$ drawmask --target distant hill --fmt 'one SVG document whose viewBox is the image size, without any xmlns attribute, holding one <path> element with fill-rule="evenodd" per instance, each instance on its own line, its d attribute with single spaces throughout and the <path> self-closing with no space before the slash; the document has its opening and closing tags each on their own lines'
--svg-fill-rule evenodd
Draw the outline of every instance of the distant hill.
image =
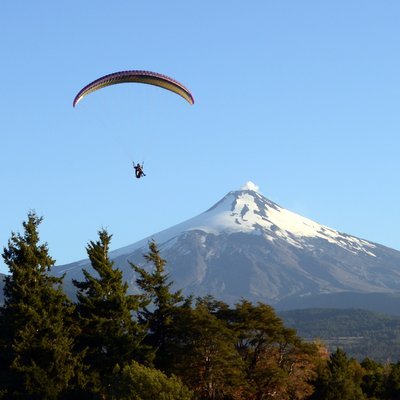
<svg viewBox="0 0 400 400">
<path fill-rule="evenodd" d="M 369 293 L 349 292 L 345 292 L 321 294 L 301 297 L 295 296 L 286 298 L 275 305 L 275 309 L 282 310 L 307 309 L 316 307 L 320 308 L 341 309 L 347 309 L 351 308 L 368 310 L 381 313 L 400 316 L 400 293 Z"/>
<path fill-rule="evenodd" d="M 366 357 L 382 362 L 396 362 L 400 360 L 400 317 L 387 315 L 370 311 L 357 309 L 305 309 L 278 312 L 287 327 L 295 328 L 300 336 L 308 340 L 319 338 L 328 345 L 329 349 L 333 351 L 338 347 L 344 349 L 348 355 L 361 360 Z"/>
</svg>

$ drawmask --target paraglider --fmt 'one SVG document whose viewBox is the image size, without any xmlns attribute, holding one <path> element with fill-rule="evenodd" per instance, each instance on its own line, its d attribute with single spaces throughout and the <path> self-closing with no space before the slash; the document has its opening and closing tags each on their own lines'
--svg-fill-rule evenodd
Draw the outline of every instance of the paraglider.
<svg viewBox="0 0 400 400">
<path fill-rule="evenodd" d="M 93 92 L 105 87 L 117 84 L 126 83 L 142 83 L 157 86 L 173 92 L 181 96 L 192 105 L 194 104 L 194 99 L 191 93 L 187 88 L 177 81 L 167 76 L 155 72 L 136 70 L 130 70 L 126 71 L 122 71 L 109 74 L 99 78 L 90 83 L 81 89 L 75 97 L 73 101 L 73 107 L 75 107 L 84 97 Z M 133 163 L 133 167 L 135 171 L 135 177 L 139 179 L 144 176 L 146 176 L 143 171 L 143 162 L 142 165 Z"/>
<path fill-rule="evenodd" d="M 135 171 L 135 175 L 138 179 L 142 177 L 142 176 L 146 176 L 143 171 L 143 161 L 141 165 L 139 163 L 135 164 L 133 161 L 133 167 Z"/>
<path fill-rule="evenodd" d="M 191 104 L 194 104 L 194 98 L 187 88 L 177 81 L 167 76 L 155 72 L 135 70 L 128 71 L 117 72 L 103 76 L 90 83 L 81 89 L 73 100 L 73 108 L 87 95 L 101 88 L 122 83 L 142 83 L 157 86 L 171 91 L 181 96 Z"/>
</svg>

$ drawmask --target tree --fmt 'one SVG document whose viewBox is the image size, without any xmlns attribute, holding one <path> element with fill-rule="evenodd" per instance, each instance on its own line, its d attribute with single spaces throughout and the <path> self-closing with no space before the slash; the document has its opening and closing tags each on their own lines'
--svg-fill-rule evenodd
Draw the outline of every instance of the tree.
<svg viewBox="0 0 400 400">
<path fill-rule="evenodd" d="M 236 348 L 243 361 L 248 385 L 247 399 L 304 399 L 312 393 L 313 389 L 309 382 L 314 376 L 319 355 L 316 346 L 302 342 L 296 335 L 295 331 L 284 327 L 282 320 L 278 317 L 270 306 L 260 303 L 256 306 L 244 300 L 236 305 L 235 309 L 225 313 L 232 330 L 236 333 Z"/>
<path fill-rule="evenodd" d="M 104 229 L 99 231 L 99 240 L 95 242 L 91 241 L 86 248 L 92 267 L 96 273 L 96 277 L 84 269 L 84 282 L 72 281 L 78 289 L 77 298 L 77 317 L 82 330 L 78 343 L 79 350 L 86 352 L 85 361 L 87 368 L 87 382 L 84 389 L 86 397 L 90 394 L 95 397 L 106 397 L 113 388 L 114 381 L 113 376 L 113 371 L 116 366 L 122 369 L 134 360 L 145 361 L 147 355 L 146 349 L 142 344 L 145 332 L 134 317 L 137 313 L 140 305 L 140 297 L 132 295 L 127 295 L 128 284 L 123 282 L 122 271 L 113 268 L 114 263 L 110 260 L 108 255 L 111 236 Z"/>
<path fill-rule="evenodd" d="M 386 384 L 387 398 L 391 400 L 398 399 L 400 398 L 400 361 L 392 365 L 391 363 L 391 366 L 390 371 L 388 375 Z"/>
<path fill-rule="evenodd" d="M 243 392 L 243 388 L 246 384 L 244 378 L 242 361 L 235 348 L 236 337 L 233 331 L 229 330 L 225 322 L 212 313 L 208 306 L 211 305 L 208 300 L 204 302 L 199 298 L 194 308 L 190 307 L 183 307 L 176 310 L 177 315 L 174 319 L 173 334 L 173 342 L 170 353 L 170 369 L 180 377 L 187 386 L 195 392 L 199 399 L 239 399 Z"/>
<path fill-rule="evenodd" d="M 147 262 L 153 265 L 154 269 L 148 273 L 144 268 L 131 264 L 139 276 L 136 281 L 143 294 L 145 305 L 139 314 L 141 323 L 148 328 L 148 334 L 146 337 L 146 343 L 156 351 L 154 363 L 157 368 L 163 370 L 167 368 L 169 353 L 168 347 L 171 329 L 173 325 L 173 319 L 174 311 L 179 303 L 183 302 L 184 298 L 180 291 L 172 292 L 171 287 L 173 283 L 169 281 L 169 276 L 165 271 L 166 260 L 161 257 L 159 250 L 155 242 L 151 241 L 149 244 L 149 252 L 143 256 Z"/>
<path fill-rule="evenodd" d="M 385 399 L 387 390 L 386 386 L 389 370 L 388 372 L 388 368 L 377 362 L 367 357 L 361 362 L 361 366 L 364 371 L 364 375 L 362 379 L 361 387 L 364 394 L 366 394 L 367 398 L 372 400 Z"/>
<path fill-rule="evenodd" d="M 6 304 L 1 308 L 0 327 L 0 345 L 1 369 L 0 376 L 1 386 L 9 398 L 50 399 L 58 398 L 68 387 L 78 368 L 79 360 L 73 353 L 74 337 L 69 323 L 74 307 L 62 291 L 62 279 L 49 276 L 48 272 L 56 262 L 50 257 L 46 243 L 40 244 L 38 226 L 43 220 L 33 212 L 29 212 L 27 221 L 23 223 L 24 235 L 13 233 L 2 255 L 10 273 L 5 279 L 4 295 Z"/>
<path fill-rule="evenodd" d="M 193 398 L 192 392 L 175 376 L 168 377 L 161 371 L 141 365 L 134 361 L 130 364 L 126 365 L 121 371 L 118 367 L 114 369 L 114 378 L 116 381 L 115 390 L 112 398 L 120 400 L 129 400 L 133 399 L 140 400 L 189 400 Z"/>
<path fill-rule="evenodd" d="M 321 369 L 315 382 L 315 392 L 310 398 L 314 400 L 335 400 L 339 399 L 344 400 L 362 400 L 366 398 L 361 389 L 361 385 L 363 374 L 360 364 L 355 359 L 348 359 L 346 353 L 338 347 L 336 352 L 331 354 L 325 368 Z"/>
</svg>

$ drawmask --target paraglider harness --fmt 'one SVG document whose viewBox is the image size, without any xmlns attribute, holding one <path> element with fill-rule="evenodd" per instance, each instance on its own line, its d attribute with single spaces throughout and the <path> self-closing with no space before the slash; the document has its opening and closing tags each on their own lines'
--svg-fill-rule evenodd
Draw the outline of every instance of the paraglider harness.
<svg viewBox="0 0 400 400">
<path fill-rule="evenodd" d="M 133 161 L 133 167 L 135 171 L 135 175 L 138 179 L 142 177 L 142 176 L 146 176 L 143 171 L 143 166 L 144 162 L 142 162 L 141 166 L 139 163 L 135 164 Z"/>
</svg>

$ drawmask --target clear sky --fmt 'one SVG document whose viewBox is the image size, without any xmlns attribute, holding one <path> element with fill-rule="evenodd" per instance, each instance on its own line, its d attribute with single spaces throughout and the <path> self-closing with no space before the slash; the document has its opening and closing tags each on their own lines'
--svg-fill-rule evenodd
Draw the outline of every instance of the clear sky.
<svg viewBox="0 0 400 400">
<path fill-rule="evenodd" d="M 30 209 L 45 217 L 39 232 L 59 265 L 86 257 L 85 247 L 88 241 L 97 239 L 97 231 L 104 226 L 113 236 L 112 249 L 127 245 L 203 212 L 230 191 L 238 189 L 248 180 L 258 185 L 262 194 L 284 207 L 335 229 L 400 250 L 400 184 L 400 1 L 343 0 L 327 1 L 314 0 L 192 1 L 49 0 L 27 1 L 3 1 L 0 9 L 0 114 L 0 180 L 1 184 L 0 245 L 5 247 L 12 231 L 20 231 Z M 81 87 L 102 75 L 126 69 L 141 69 L 159 72 L 177 79 L 192 91 L 196 102 L 193 107 L 173 93 L 152 86 L 135 84 L 118 85 L 89 95 L 74 109 L 71 102 Z M 143 162 L 148 177 L 136 181 L 130 164 L 132 160 Z M 0 272 L 7 271 L 1 260 Z"/>
</svg>

